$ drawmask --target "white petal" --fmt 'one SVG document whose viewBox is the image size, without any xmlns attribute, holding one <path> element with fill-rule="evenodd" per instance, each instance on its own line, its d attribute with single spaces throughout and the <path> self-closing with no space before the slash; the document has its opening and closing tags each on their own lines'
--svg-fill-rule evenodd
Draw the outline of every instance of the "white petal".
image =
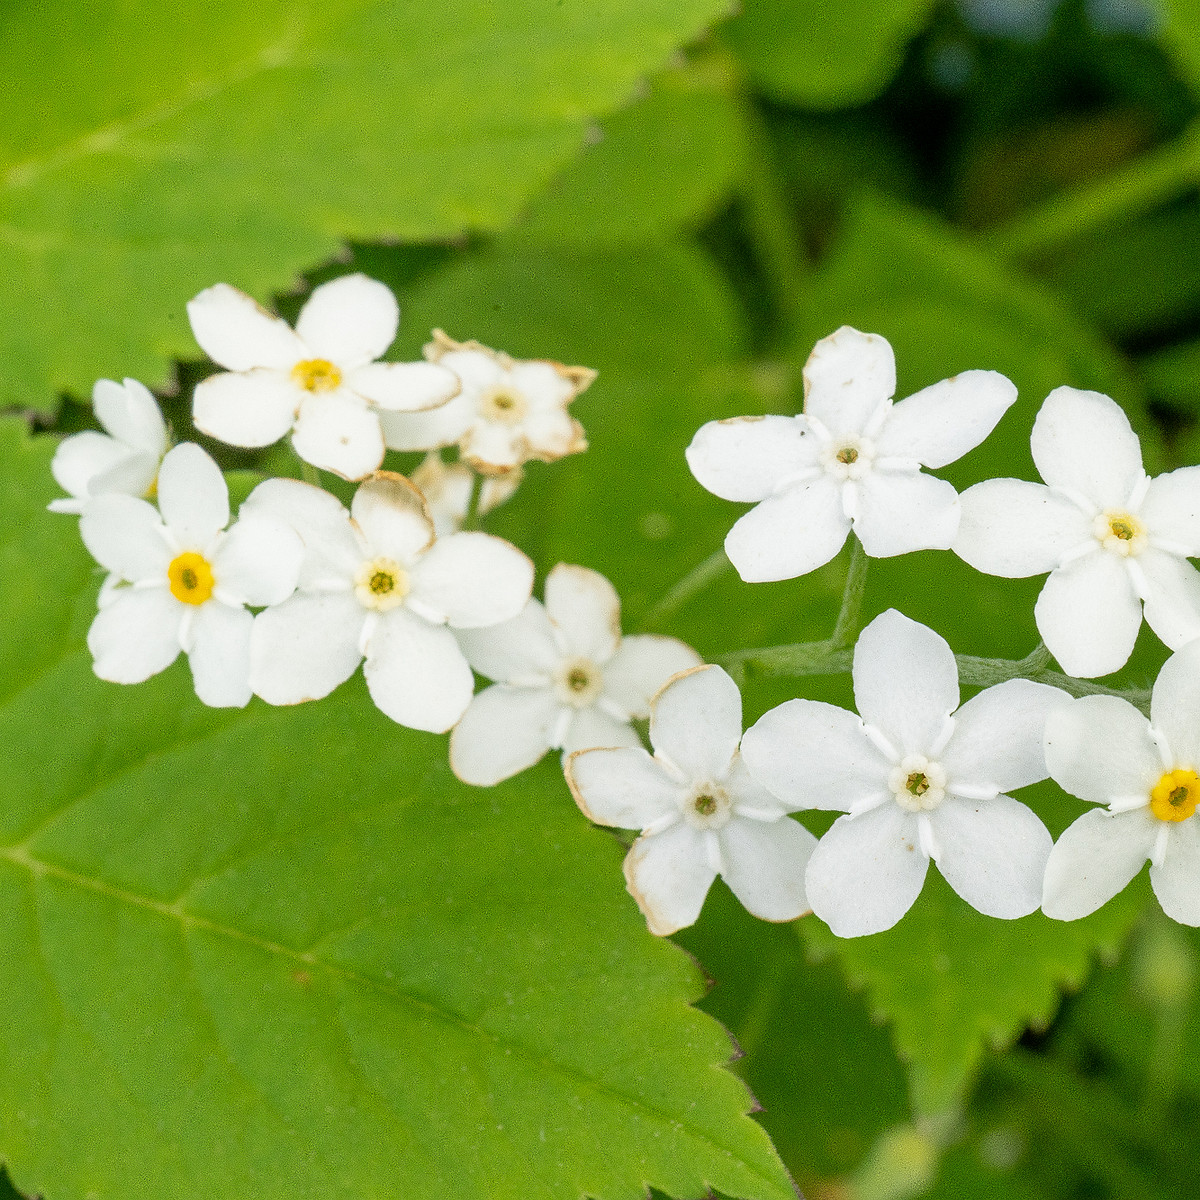
<svg viewBox="0 0 1200 1200">
<path fill-rule="evenodd" d="M 590 379 L 581 387 L 578 380 L 567 378 L 558 364 L 546 361 L 514 361 L 508 373 L 509 379 L 521 393 L 534 412 L 544 412 L 556 409 L 560 410 L 590 383 Z"/>
<path fill-rule="evenodd" d="M 451 733 L 449 752 L 451 769 L 464 782 L 477 786 L 492 786 L 534 765 L 548 750 L 558 707 L 549 689 L 512 687 L 500 684 L 485 689 L 474 697 L 463 716 Z"/>
<path fill-rule="evenodd" d="M 1166 915 L 1179 923 L 1194 927 L 1200 925 L 1200 823 L 1193 817 L 1172 826 L 1167 841 L 1166 853 L 1161 865 L 1151 865 L 1150 878 L 1153 889 Z"/>
<path fill-rule="evenodd" d="M 654 702 L 650 726 L 650 739 L 657 753 L 665 757 L 692 780 L 698 782 L 715 782 L 727 777 L 741 736 L 741 696 L 736 684 L 719 666 L 703 666 L 673 679 L 659 694 Z"/>
<path fill-rule="evenodd" d="M 1133 649 L 1142 620 L 1141 605 L 1122 558 L 1099 549 L 1050 573 L 1035 605 L 1035 623 L 1046 645 L 1067 674 L 1085 679 L 1108 674 L 1125 665 Z"/>
<path fill-rule="evenodd" d="M 240 518 L 262 515 L 284 522 L 299 535 L 304 545 L 304 558 L 298 582 L 302 588 L 339 579 L 351 580 L 361 563 L 362 555 L 358 540 L 350 523 L 350 514 L 335 497 L 320 488 L 300 481 L 280 478 L 266 480 L 255 488 L 240 509 Z"/>
<path fill-rule="evenodd" d="M 854 522 L 854 530 L 870 557 L 890 557 L 924 549 L 950 549 L 959 525 L 960 508 L 956 491 L 948 482 L 922 472 L 899 472 L 876 470 L 867 474 L 860 484 L 859 510 Z"/>
<path fill-rule="evenodd" d="M 773 820 L 792 810 L 786 802 L 773 795 L 751 772 L 739 750 L 724 785 L 733 804 L 734 812 L 758 820 Z"/>
<path fill-rule="evenodd" d="M 550 676 L 558 662 L 559 654 L 549 620 L 542 604 L 532 597 L 517 616 L 507 621 L 480 629 L 465 629 L 456 631 L 459 643 L 472 667 L 488 679 L 505 682 L 536 676 Z"/>
<path fill-rule="evenodd" d="M 974 801 L 950 797 L 929 815 L 939 847 L 938 869 L 957 894 L 981 914 L 1010 920 L 1033 913 L 1041 905 L 1043 876 L 1053 840 L 1043 823 L 1029 808 L 1004 794 L 990 800 Z"/>
<path fill-rule="evenodd" d="M 613 656 L 621 639 L 619 598 L 611 583 L 597 571 L 560 562 L 550 572 L 546 580 L 544 592 L 546 611 L 560 638 L 560 645 L 564 654 L 583 656 L 603 665 Z"/>
<path fill-rule="evenodd" d="M 622 639 L 614 656 L 603 667 L 603 694 L 631 717 L 644 718 L 649 717 L 651 700 L 673 675 L 700 665 L 703 661 L 693 649 L 675 638 L 657 635 L 632 635 Z"/>
<path fill-rule="evenodd" d="M 172 555 L 164 538 L 162 522 L 158 511 L 145 501 L 121 494 L 110 494 L 95 498 L 89 503 L 80 520 L 80 533 L 87 549 L 100 564 L 123 579 L 134 582 L 164 577 Z"/>
<path fill-rule="evenodd" d="M 1163 666 L 1154 684 L 1151 703 L 1151 722 L 1154 728 L 1165 734 L 1176 765 L 1200 770 L 1200 640 L 1174 653 Z"/>
<path fill-rule="evenodd" d="M 566 778 L 578 805 L 588 819 L 598 824 L 639 830 L 679 811 L 687 796 L 687 790 L 669 778 L 662 768 L 643 748 L 624 748 L 584 750 L 572 755 L 567 761 Z"/>
<path fill-rule="evenodd" d="M 952 548 L 958 556 L 981 572 L 1012 579 L 1045 573 L 1057 567 L 1066 553 L 1092 541 L 1091 521 L 1078 506 L 1041 484 L 1011 479 L 992 479 L 972 486 L 960 495 L 961 520 Z"/>
<path fill-rule="evenodd" d="M 88 430 L 66 437 L 57 448 L 51 463 L 51 472 L 56 482 L 73 497 L 87 497 L 94 478 L 128 459 L 130 451 L 113 438 L 95 431 Z"/>
<path fill-rule="evenodd" d="M 887 791 L 887 778 L 892 766 L 864 734 L 861 720 L 854 714 L 831 704 L 794 698 L 765 713 L 743 736 L 741 752 L 752 775 L 772 794 L 785 803 L 789 811 L 809 808 L 848 811 L 856 802 Z"/>
<path fill-rule="evenodd" d="M 384 615 L 368 645 L 364 673 L 372 699 L 383 713 L 399 724 L 436 733 L 446 732 L 461 718 L 471 700 L 474 685 L 471 671 L 451 632 L 446 628 L 432 625 L 400 607 Z"/>
<path fill-rule="evenodd" d="M 98 419 L 107 432 L 130 447 L 159 457 L 165 452 L 168 443 L 166 426 L 157 402 L 151 392 L 137 380 L 127 377 L 122 385 L 109 380 L 99 380 L 93 387 L 93 407 Z"/>
<path fill-rule="evenodd" d="M 248 295 L 226 284 L 218 284 L 201 292 L 186 305 L 195 340 L 213 361 L 233 371 L 244 371 L 258 367 L 288 370 L 305 356 L 305 347 L 286 322 L 266 311 Z"/>
<path fill-rule="evenodd" d="M 352 675 L 361 660 L 359 641 L 365 618 L 365 612 L 350 593 L 299 594 L 256 615 L 251 641 L 250 685 L 254 693 L 273 705 L 290 705 L 323 698 Z"/>
<path fill-rule="evenodd" d="M 184 443 L 171 450 L 163 459 L 158 478 L 158 501 L 163 520 L 182 549 L 204 551 L 228 523 L 230 514 L 227 485 L 219 467 L 203 449 L 194 443 Z"/>
<path fill-rule="evenodd" d="M 457 394 L 461 385 L 456 375 L 440 365 L 424 362 L 402 363 L 367 363 L 349 373 L 345 381 L 347 387 L 385 411 L 410 412 L 429 409 L 443 404 Z"/>
<path fill-rule="evenodd" d="M 1048 859 L 1043 887 L 1042 908 L 1046 915 L 1059 920 L 1076 920 L 1093 912 L 1123 889 L 1138 873 L 1148 858 L 1156 837 L 1159 823 L 1147 810 L 1134 810 L 1116 814 L 1098 808 L 1083 814 L 1059 838 Z"/>
<path fill-rule="evenodd" d="M 327 359 L 346 371 L 362 365 L 380 357 L 394 340 L 399 320 L 399 310 L 394 295 L 386 285 L 357 273 L 338 278 L 317 287 L 301 310 L 297 320 L 296 331 L 310 353 L 306 357 Z"/>
<path fill-rule="evenodd" d="M 198 430 L 228 444 L 245 447 L 261 447 L 276 442 L 292 428 L 300 402 L 305 393 L 293 383 L 288 375 L 277 370 L 264 368 L 241 373 L 221 373 L 203 380 L 196 387 L 193 400 L 193 419 Z"/>
<path fill-rule="evenodd" d="M 426 357 L 443 365 L 456 373 L 462 381 L 464 390 L 471 393 L 473 398 L 477 398 L 480 392 L 500 384 L 512 384 L 511 372 L 500 361 L 496 352 L 469 343 L 455 344 L 453 349 L 443 351 L 436 341 L 425 346 Z"/>
<path fill-rule="evenodd" d="M 114 492 L 145 498 L 156 483 L 160 462 L 157 456 L 146 452 L 130 451 L 120 460 L 93 476 L 88 485 L 88 490 L 92 496 Z"/>
<path fill-rule="evenodd" d="M 214 555 L 213 566 L 215 581 L 221 591 L 251 606 L 278 605 L 288 598 L 295 589 L 304 555 L 304 546 L 299 536 L 284 523 L 264 513 L 256 514 L 252 511 L 231 528 Z"/>
<path fill-rule="evenodd" d="M 301 403 L 292 442 L 293 448 L 303 460 L 348 480 L 362 479 L 381 467 L 385 449 L 378 415 L 348 389 L 342 388 L 334 392 L 306 396 Z"/>
<path fill-rule="evenodd" d="M 401 451 L 422 450 L 452 445 L 460 440 L 471 427 L 477 415 L 475 398 L 462 392 L 444 404 L 425 411 L 405 413 L 383 411 L 379 415 L 386 443 L 389 448 Z"/>
<path fill-rule="evenodd" d="M 686 452 L 687 461 L 692 473 L 702 487 L 722 498 L 735 501 L 759 501 L 771 495 L 780 483 L 799 472 L 817 469 L 819 448 L 817 439 L 803 417 L 755 416 L 711 421 L 698 430 Z"/>
<path fill-rule="evenodd" d="M 94 671 L 98 677 L 112 682 L 130 684 L 142 682 L 163 670 L 173 662 L 180 652 L 179 632 L 183 608 L 164 587 L 144 590 L 120 589 L 97 614 L 88 632 L 87 643 L 94 660 Z"/>
<path fill-rule="evenodd" d="M 1200 466 L 1188 466 L 1156 477 L 1151 481 L 1147 494 L 1138 514 L 1144 521 L 1152 538 L 1159 537 L 1178 544 L 1185 549 L 1188 556 L 1200 556 Z"/>
<path fill-rule="evenodd" d="M 1046 763 L 1050 775 L 1064 790 L 1092 804 L 1107 804 L 1117 797 L 1147 796 L 1160 778 L 1164 768 L 1145 717 L 1126 701 L 1111 696 L 1088 696 L 1070 700 L 1052 711 L 1047 720 L 1045 738 Z"/>
<path fill-rule="evenodd" d="M 213 599 L 197 608 L 193 621 L 189 662 L 196 694 L 203 703 L 212 707 L 243 707 L 250 701 L 250 643 L 254 617 L 243 608 L 232 608 Z"/>
<path fill-rule="evenodd" d="M 523 425 L 510 425 L 479 419 L 470 426 L 460 441 L 460 455 L 477 470 L 484 473 L 504 472 L 514 469 L 528 459 L 528 445 Z"/>
<path fill-rule="evenodd" d="M 411 569 L 410 577 L 413 599 L 457 628 L 478 628 L 509 620 L 519 613 L 530 598 L 534 572 L 532 561 L 509 542 L 481 532 L 465 532 L 438 539 Z"/>
<path fill-rule="evenodd" d="M 543 461 L 554 461 L 559 458 L 586 450 L 588 444 L 581 424 L 560 408 L 547 412 L 533 412 L 526 417 L 521 426 L 525 444 L 522 455 L 524 459 L 537 459 Z M 468 443 L 464 443 L 464 456 L 466 456 Z"/>
<path fill-rule="evenodd" d="M 1104 394 L 1063 386 L 1052 391 L 1040 409 L 1032 431 L 1031 448 L 1035 464 L 1045 483 L 1079 492 L 1099 509 L 1125 506 L 1144 473 L 1139 442 L 1122 408 Z"/>
<path fill-rule="evenodd" d="M 876 443 L 877 454 L 913 459 L 936 469 L 954 461 L 984 441 L 1017 397 L 1017 389 L 1006 377 L 994 371 L 970 370 L 922 390 L 893 406 Z"/>
<path fill-rule="evenodd" d="M 843 512 L 840 489 L 827 474 L 810 483 L 791 488 L 758 504 L 738 520 L 727 535 L 724 544 L 726 553 L 745 582 L 765 582 L 793 578 L 810 572 L 830 561 L 841 549 L 850 530 L 850 522 Z"/>
<path fill-rule="evenodd" d="M 1178 649 L 1200 636 L 1200 573 L 1187 559 L 1150 547 L 1137 558 L 1147 584 L 1143 599 L 1145 620 L 1158 637 L 1171 649 Z"/>
<path fill-rule="evenodd" d="M 1070 699 L 1067 693 L 1057 688 L 1022 679 L 1013 679 L 985 689 L 956 711 L 954 732 L 940 757 L 952 787 L 955 782 L 995 786 L 1001 793 L 1028 786 L 1047 777 L 1043 745 L 1046 722 L 1050 712 Z"/>
<path fill-rule="evenodd" d="M 916 818 L 890 802 L 856 817 L 844 816 L 835 821 L 813 851 L 806 873 L 806 894 L 813 911 L 840 937 L 862 936 L 890 928 L 907 912 L 922 889 L 929 861 L 919 846 Z"/>
<path fill-rule="evenodd" d="M 882 403 L 894 395 L 896 383 L 894 355 L 888 342 L 879 335 L 864 334 L 848 326 L 844 326 L 817 343 L 804 368 L 805 398 L 804 412 L 819 419 L 833 435 L 859 433 Z"/>
<path fill-rule="evenodd" d="M 938 634 L 891 608 L 873 620 L 860 634 L 854 653 L 852 676 L 857 708 L 863 720 L 880 730 L 900 754 L 928 752 L 943 730 L 948 716 L 959 706 L 957 666 L 949 645 Z"/>
<path fill-rule="evenodd" d="M 762 919 L 776 922 L 793 920 L 809 911 L 805 888 L 805 869 L 818 840 L 798 823 L 786 817 L 768 823 L 735 817 L 719 832 L 724 861 L 722 876 L 737 898 L 750 913 Z"/>
<path fill-rule="evenodd" d="M 562 745 L 564 757 L 581 750 L 600 748 L 640 747 L 642 743 L 636 731 L 627 723 L 618 720 L 594 706 L 589 706 L 574 711 L 567 726 Z"/>
<path fill-rule="evenodd" d="M 684 822 L 680 822 L 659 833 L 641 837 L 634 844 L 623 863 L 627 886 L 646 918 L 650 931 L 660 936 L 666 936 L 694 923 L 716 874 L 707 859 L 704 834 Z"/>
<path fill-rule="evenodd" d="M 352 501 L 351 516 L 361 531 L 373 554 L 390 557 L 404 564 L 411 563 L 432 544 L 433 531 L 421 493 L 403 476 L 387 472 L 381 472 L 358 487 Z"/>
</svg>

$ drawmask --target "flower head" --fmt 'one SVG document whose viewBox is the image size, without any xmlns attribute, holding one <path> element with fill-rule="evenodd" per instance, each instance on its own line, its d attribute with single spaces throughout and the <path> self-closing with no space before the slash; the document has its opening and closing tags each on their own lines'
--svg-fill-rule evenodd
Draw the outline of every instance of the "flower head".
<svg viewBox="0 0 1200 1200">
<path fill-rule="evenodd" d="M 924 473 L 921 468 L 946 466 L 982 442 L 1016 398 L 1016 388 L 1003 376 L 991 371 L 967 371 L 894 404 L 895 366 L 891 347 L 884 338 L 844 327 L 817 343 L 804 370 L 805 402 L 803 415 L 750 417 L 711 422 L 700 428 L 687 451 L 688 465 L 702 486 L 725 499 L 758 503 L 732 527 L 725 541 L 726 552 L 743 579 L 754 583 L 802 576 L 834 558 L 853 529 L 869 556 L 888 557 L 917 550 L 950 548 L 959 520 L 958 497 L 950 483 Z"/>
<path fill-rule="evenodd" d="M 569 756 L 566 778 L 583 813 L 598 824 L 643 830 L 624 862 L 627 885 L 655 934 L 666 935 L 695 922 L 712 882 L 719 874 L 750 913 L 771 921 L 789 921 L 808 911 L 804 882 L 805 865 L 817 839 L 787 815 L 791 808 L 773 797 L 750 776 L 740 755 L 741 699 L 737 687 L 721 667 L 700 666 L 673 678 L 653 701 L 650 734 L 654 756 L 639 747 L 582 750 Z"/>
<path fill-rule="evenodd" d="M 50 466 L 55 479 L 71 497 L 52 501 L 47 507 L 53 512 L 81 514 L 91 497 L 115 492 L 144 498 L 152 495 L 161 462 L 169 446 L 167 430 L 155 398 L 140 382 L 127 377 L 122 384 L 100 379 L 93 387 L 93 409 L 105 433 L 87 430 L 67 437 L 59 445 Z"/>
<path fill-rule="evenodd" d="M 463 462 L 445 463 L 439 451 L 431 451 L 413 472 L 410 478 L 424 496 L 438 537 L 459 531 L 467 513 L 477 472 Z M 477 512 L 483 515 L 504 503 L 514 495 L 522 480 L 523 472 L 518 468 L 502 476 L 487 476 L 481 481 Z"/>
<path fill-rule="evenodd" d="M 1042 874 L 1052 841 L 1043 824 L 1027 807 L 1003 793 L 1046 778 L 1040 739 L 1049 710 L 1066 698 L 1061 690 L 1018 678 L 984 690 L 960 707 L 956 663 L 947 643 L 929 629 L 890 609 L 864 628 L 855 649 L 852 675 L 859 716 L 830 704 L 797 699 L 767 712 L 744 736 L 743 753 L 752 775 L 789 807 L 846 811 L 823 837 L 809 863 L 805 884 L 812 908 L 839 937 L 859 936 L 890 928 L 906 913 L 920 892 L 931 858 L 956 892 L 980 913 L 1010 919 L 1032 913 L 1040 903 Z"/>
<path fill-rule="evenodd" d="M 266 446 L 293 430 L 293 447 L 303 460 L 348 479 L 361 479 L 380 467 L 385 451 L 380 424 L 380 412 L 426 409 L 444 403 L 459 390 L 458 378 L 449 370 L 427 362 L 405 364 L 376 362 L 395 338 L 399 314 L 394 296 L 384 284 L 355 273 L 316 287 L 299 314 L 295 330 L 260 307 L 251 297 L 224 283 L 208 288 L 187 304 L 195 340 L 214 361 L 229 370 L 200 382 L 193 397 L 196 428 L 229 444 L 249 447 Z"/>
<path fill-rule="evenodd" d="M 425 347 L 426 359 L 454 372 L 461 381 L 461 391 L 450 403 L 427 413 L 397 413 L 384 416 L 383 425 L 387 446 L 396 450 L 421 450 L 457 444 L 462 458 L 481 473 L 497 475 L 510 472 L 529 460 L 551 461 L 587 449 L 582 425 L 567 413 L 567 406 L 594 381 L 596 373 L 588 368 L 543 361 L 518 361 L 473 341 L 458 343 L 439 330 L 434 330 L 434 340 Z"/>
<path fill-rule="evenodd" d="M 620 601 L 610 582 L 598 573 L 579 566 L 558 564 L 546 578 L 545 605 L 532 598 L 518 617 L 497 626 L 460 632 L 459 641 L 472 667 L 497 683 L 476 695 L 451 736 L 450 760 L 453 771 L 467 783 L 488 787 L 534 764 L 550 749 L 562 749 L 564 757 L 577 749 L 641 745 L 630 721 L 649 716 L 651 697 L 675 674 L 701 664 L 694 650 L 674 638 L 652 635 L 620 636 Z"/>
<path fill-rule="evenodd" d="M 1035 609 L 1036 624 L 1045 643 L 1066 672 L 1079 677 L 1093 677 L 1119 670 L 1131 655 L 1143 618 L 1168 647 L 1177 649 L 1200 634 L 1200 574 L 1186 559 L 1200 553 L 1200 467 L 1186 467 L 1151 479 L 1144 471 L 1139 441 L 1121 407 L 1102 394 L 1062 386 L 1048 395 L 1035 421 L 1031 439 L 1032 457 L 1046 485 L 1011 479 L 985 480 L 962 495 L 963 517 L 952 549 L 980 572 L 1012 578 L 1050 572 Z"/>
</svg>

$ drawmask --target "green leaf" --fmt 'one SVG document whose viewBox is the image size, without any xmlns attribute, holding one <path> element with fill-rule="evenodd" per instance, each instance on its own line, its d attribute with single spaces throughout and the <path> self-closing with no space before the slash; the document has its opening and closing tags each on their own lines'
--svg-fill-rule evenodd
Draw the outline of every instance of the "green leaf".
<svg viewBox="0 0 1200 1200">
<path fill-rule="evenodd" d="M 1200 413 L 1200 341 L 1191 341 L 1174 345 L 1141 359 L 1139 364 L 1148 388 L 1156 398 L 1163 400 L 1190 414 Z"/>
<path fill-rule="evenodd" d="M 7 9 L 0 44 L 9 83 L 0 106 L 0 230 L 7 255 L 0 296 L 0 402 L 48 409 L 55 390 L 87 391 L 96 377 L 133 375 L 155 385 L 167 381 L 169 357 L 195 356 L 183 304 L 201 288 L 222 279 L 262 297 L 292 287 L 300 269 L 340 253 L 344 239 L 433 239 L 504 227 L 581 145 L 588 122 L 627 98 L 636 81 L 727 9 L 726 0 L 559 0 L 516 0 L 491 6 L 467 0 L 269 0 L 251 7 L 228 0 L 202 6 L 171 0 L 148 20 L 143 10 L 71 0 L 50 12 L 31 0 L 21 0 Z"/>
<path fill-rule="evenodd" d="M 653 938 L 621 885 L 619 843 L 580 818 L 553 762 L 495 791 L 467 789 L 448 774 L 445 740 L 395 727 L 372 707 L 359 678 L 325 702 L 286 709 L 206 710 L 194 700 L 183 661 L 146 685 L 122 688 L 95 680 L 80 640 L 94 592 L 73 520 L 45 513 L 50 443 L 26 439 L 12 419 L 2 423 L 5 614 L 26 648 L 4 660 L 0 892 L 6 919 L 0 929 L 0 1153 L 20 1190 L 62 1200 L 159 1200 L 165 1196 L 301 1198 L 643 1197 L 647 1185 L 692 1198 L 711 1186 L 733 1196 L 785 1200 L 795 1193 L 764 1131 L 748 1118 L 745 1086 L 721 1067 L 732 1046 L 717 1022 L 688 1006 L 705 990 L 697 968 L 669 943 Z"/>
</svg>

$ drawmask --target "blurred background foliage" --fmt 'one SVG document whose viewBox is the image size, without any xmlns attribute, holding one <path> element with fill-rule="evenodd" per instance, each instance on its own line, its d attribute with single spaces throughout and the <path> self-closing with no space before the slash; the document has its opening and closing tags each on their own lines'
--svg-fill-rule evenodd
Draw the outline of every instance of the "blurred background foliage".
<svg viewBox="0 0 1200 1200">
<path fill-rule="evenodd" d="M 1063 383 L 1110 393 L 1128 409 L 1153 472 L 1200 461 L 1200 5 L 1190 0 L 745 0 L 744 7 L 640 83 L 633 98 L 587 128 L 583 147 L 524 204 L 510 196 L 462 214 L 460 233 L 413 238 L 407 216 L 394 217 L 395 238 L 354 242 L 295 287 L 276 280 L 279 310 L 292 317 L 312 283 L 360 269 L 395 288 L 404 312 L 394 358 L 414 357 L 433 326 L 526 355 L 596 366 L 601 378 L 576 407 L 592 442 L 586 456 L 530 470 L 527 485 L 488 525 L 526 548 L 543 572 L 557 561 L 581 562 L 609 574 L 624 598 L 627 629 L 647 623 L 690 640 L 709 658 L 747 646 L 825 637 L 838 606 L 844 561 L 805 580 L 746 588 L 729 572 L 668 617 L 656 607 L 673 584 L 713 553 L 736 513 L 692 482 L 681 451 L 705 419 L 800 407 L 802 365 L 814 341 L 843 323 L 886 335 L 897 352 L 901 396 L 969 367 L 1001 369 L 1019 385 L 1020 399 L 987 444 L 945 472 L 960 487 L 995 473 L 1034 477 L 1027 443 L 1033 415 L 1049 390 Z M 1200 936 L 1162 920 L 1143 880 L 1091 919 L 1066 926 L 1037 916 L 1009 924 L 979 918 L 932 875 L 916 908 L 893 932 L 839 945 L 813 917 L 782 927 L 753 921 L 718 884 L 698 925 L 677 937 L 716 982 L 703 1006 L 729 1026 L 745 1053 L 739 1068 L 763 1106 L 761 1119 L 809 1200 L 1128 1200 L 1196 1197 L 1200 1175 Z M 947 553 L 874 564 L 867 598 L 874 611 L 895 603 L 936 628 L 961 652 L 1018 657 L 1036 644 L 1031 605 L 1040 583 L 979 577 Z M 106 371 L 85 355 L 58 376 L 64 395 L 27 397 L 43 429 L 88 425 L 87 380 Z M 848 681 L 748 679 L 746 720 L 796 693 L 848 704 Z M 158 381 L 178 436 L 190 436 L 185 399 L 209 366 L 162 357 Z M 1029 797 L 1057 835 L 1082 808 L 1047 784 Z M 1148 636 L 1117 683 L 1148 684 L 1166 653 Z M 293 471 L 285 449 L 257 456 L 221 451 L 227 466 Z M 263 266 L 227 279 L 267 297 Z"/>
</svg>

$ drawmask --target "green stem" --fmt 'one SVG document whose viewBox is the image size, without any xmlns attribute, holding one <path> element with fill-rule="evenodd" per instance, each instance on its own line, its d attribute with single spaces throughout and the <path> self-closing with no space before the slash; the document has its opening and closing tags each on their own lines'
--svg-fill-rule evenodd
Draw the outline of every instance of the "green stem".
<svg viewBox="0 0 1200 1200">
<path fill-rule="evenodd" d="M 832 645 L 838 647 L 848 647 L 855 641 L 858 632 L 865 587 L 868 558 L 857 536 L 851 535 L 852 547 L 841 607 L 836 621 L 834 630 L 829 640 Z"/>
<path fill-rule="evenodd" d="M 479 504 L 483 481 L 482 476 L 473 471 L 472 476 L 471 490 L 468 502 L 460 528 L 465 531 L 477 529 L 481 522 L 479 511 Z"/>
<path fill-rule="evenodd" d="M 663 596 L 642 619 L 639 627 L 644 630 L 656 628 L 672 616 L 690 600 L 724 575 L 732 566 L 723 549 L 712 554 L 690 571 Z"/>
<path fill-rule="evenodd" d="M 300 465 L 300 472 L 302 481 L 313 486 L 320 487 L 321 485 L 319 470 L 311 464 L 305 461 L 301 460 Z"/>
</svg>

